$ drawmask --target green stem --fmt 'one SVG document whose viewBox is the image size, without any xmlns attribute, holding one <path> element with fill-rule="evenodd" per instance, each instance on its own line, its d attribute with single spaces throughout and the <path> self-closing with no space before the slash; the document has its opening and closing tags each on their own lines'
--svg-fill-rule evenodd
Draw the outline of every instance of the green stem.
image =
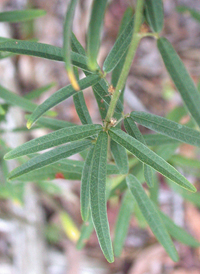
<svg viewBox="0 0 200 274">
<path fill-rule="evenodd" d="M 106 124 L 105 126 L 107 130 L 110 120 L 114 113 L 115 108 L 121 92 L 124 87 L 126 81 L 131 67 L 132 62 L 134 58 L 138 45 L 140 41 L 141 37 L 139 34 L 140 29 L 142 22 L 143 14 L 143 10 L 144 0 L 137 0 L 137 3 L 135 15 L 134 30 L 131 43 L 127 54 L 123 68 L 120 76 L 114 93 L 112 97 L 110 105 L 105 120 Z"/>
</svg>

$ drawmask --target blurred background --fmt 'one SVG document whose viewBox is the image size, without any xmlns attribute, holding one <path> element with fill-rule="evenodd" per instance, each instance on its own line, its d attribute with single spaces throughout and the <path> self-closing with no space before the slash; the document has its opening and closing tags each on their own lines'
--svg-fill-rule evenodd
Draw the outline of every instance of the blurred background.
<svg viewBox="0 0 200 274">
<path fill-rule="evenodd" d="M 82 250 L 77 250 L 75 246 L 81 225 L 80 206 L 79 200 L 80 190 L 80 181 L 65 180 L 61 174 L 57 174 L 55 180 L 47 185 L 38 185 L 31 182 L 27 184 L 23 190 L 18 186 L 14 186 L 8 191 L 2 183 L 0 189 L 0 274 L 96 274 L 105 274 L 109 273 L 122 274 L 196 274 L 200 273 L 200 248 L 191 248 L 176 242 L 177 249 L 180 255 L 180 262 L 173 263 L 164 250 L 156 241 L 152 233 L 145 223 L 139 223 L 133 216 L 131 220 L 128 234 L 122 256 L 116 259 L 113 264 L 108 264 L 102 254 L 94 232 Z M 142 39 L 127 82 L 125 93 L 125 113 L 135 110 L 147 111 L 159 115 L 164 116 L 174 108 L 182 104 L 181 99 L 165 69 L 156 46 L 156 41 L 150 37 Z M 60 88 L 69 84 L 63 63 L 25 56 L 15 56 L 0 60 L 0 84 L 12 91 L 22 96 L 27 96 L 30 91 L 47 85 L 51 86 L 35 103 L 41 103 L 51 94 Z M 48 11 L 45 16 L 29 22 L 12 24 L 0 23 L 0 36 L 18 39 L 29 39 L 36 38 L 41 42 L 61 47 L 63 42 L 63 23 L 68 2 L 67 0 L 0 0 L 0 10 L 5 11 L 30 8 L 40 8 Z M 200 1 L 194 0 L 164 0 L 165 24 L 161 35 L 167 37 L 173 45 L 189 71 L 195 83 L 200 86 L 200 21 L 193 18 L 189 12 L 183 13 L 177 12 L 177 6 L 184 5 L 194 9 L 200 13 Z M 162 209 L 169 214 L 176 224 L 184 228 L 200 241 L 200 199 L 192 202 L 169 189 L 160 176 L 159 201 Z M 121 19 L 128 5 L 136 2 L 129 0 L 111 0 L 109 4 L 105 18 L 99 61 L 100 66 L 114 43 L 117 36 Z M 85 40 L 92 0 L 80 0 L 75 14 L 73 30 L 81 44 L 85 47 Z M 30 139 L 44 135 L 49 130 L 38 129 L 25 133 L 16 132 L 1 134 L 2 139 L 11 147 L 15 147 Z M 7 114 L 5 120 L 0 125 L 2 130 L 9 130 L 13 128 L 25 126 L 26 122 L 23 112 L 18 108 L 12 107 Z M 55 108 L 58 114 L 57 118 L 79 124 L 81 123 L 76 113 L 72 97 Z M 101 121 L 97 105 L 92 92 L 89 88 L 84 93 L 87 105 L 93 121 L 97 123 Z M 108 202 L 108 215 L 112 234 L 120 204 L 120 197 Z M 188 145 L 182 145 L 179 149 L 179 154 L 191 158 L 198 158 L 200 154 L 196 148 Z M 200 175 L 199 164 L 195 173 L 188 175 L 186 171 L 185 175 L 192 182 L 198 182 Z M 140 127 L 142 133 L 147 133 L 147 129 Z M 64 218 L 60 218 L 60 212 L 65 212 Z M 181 123 L 187 123 L 187 115 Z M 11 163 L 8 168 L 12 169 L 15 163 Z M 3 176 L 0 170 L 1 181 L 3 182 Z"/>
</svg>

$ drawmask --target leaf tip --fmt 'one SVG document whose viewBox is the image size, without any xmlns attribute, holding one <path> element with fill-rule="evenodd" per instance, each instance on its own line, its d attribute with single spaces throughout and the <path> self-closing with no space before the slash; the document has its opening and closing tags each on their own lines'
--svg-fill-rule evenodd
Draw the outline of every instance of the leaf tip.
<svg viewBox="0 0 200 274">
<path fill-rule="evenodd" d="M 72 86 L 77 92 L 78 90 L 79 92 L 80 88 L 74 74 L 72 71 L 68 71 L 68 76 Z"/>
<path fill-rule="evenodd" d="M 28 120 L 26 125 L 29 130 L 31 128 L 33 123 L 31 122 L 33 121 Z"/>
</svg>

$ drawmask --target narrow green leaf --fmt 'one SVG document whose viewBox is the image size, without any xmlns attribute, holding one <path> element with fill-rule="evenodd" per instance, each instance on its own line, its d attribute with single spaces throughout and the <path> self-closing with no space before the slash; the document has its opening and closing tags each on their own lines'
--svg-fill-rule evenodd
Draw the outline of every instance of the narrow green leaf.
<svg viewBox="0 0 200 274">
<path fill-rule="evenodd" d="M 192 116 L 194 118 L 198 125 L 200 125 L 200 107 L 199 109 L 200 101 L 200 94 L 197 89 L 194 83 L 184 65 L 182 61 L 170 43 L 167 39 L 162 37 L 162 38 L 158 39 L 157 41 L 157 45 L 164 62 L 167 69 L 178 90 L 179 91 L 184 102 Z"/>
<path fill-rule="evenodd" d="M 76 247 L 76 248 L 80 250 L 81 249 L 84 247 L 87 241 L 90 237 L 94 229 L 92 218 L 91 214 L 87 222 L 83 223 L 82 228 L 81 226 L 80 236 L 77 242 Z"/>
<path fill-rule="evenodd" d="M 19 10 L 11 11 L 1 12 L 0 15 L 0 22 L 9 22 L 14 23 L 24 21 L 29 21 L 34 19 L 38 17 L 44 16 L 46 13 L 46 11 L 38 9 L 29 9 L 25 10 Z"/>
<path fill-rule="evenodd" d="M 92 124 L 92 120 L 87 107 L 85 101 L 84 96 L 82 91 L 79 92 L 73 96 L 73 99 L 76 110 L 79 117 L 83 125 L 84 124 Z"/>
<path fill-rule="evenodd" d="M 37 89 L 33 90 L 30 92 L 24 95 L 24 99 L 25 98 L 29 100 L 33 100 L 39 97 L 45 92 L 46 92 L 51 89 L 51 88 L 55 86 L 55 82 L 52 82 L 52 83 Z"/>
<path fill-rule="evenodd" d="M 182 13 L 190 14 L 193 18 L 199 22 L 200 22 L 200 12 L 197 11 L 197 10 L 189 8 L 190 7 L 184 6 L 177 6 L 176 8 L 177 12 Z"/>
<path fill-rule="evenodd" d="M 5 112 L 4 108 L 0 105 L 0 115 L 5 115 L 6 112 Z"/>
<path fill-rule="evenodd" d="M 127 154 L 126 149 L 117 143 L 112 140 L 111 139 L 111 144 L 110 142 L 111 147 L 111 151 L 114 158 L 116 164 L 121 174 L 127 174 L 129 170 L 128 162 L 128 158 Z"/>
<path fill-rule="evenodd" d="M 93 221 L 94 225 L 100 245 L 105 257 L 109 262 L 113 262 L 114 260 L 111 240 L 110 236 L 109 227 L 107 216 L 106 197 L 106 168 L 107 156 L 108 136 L 106 132 L 100 132 L 97 139 L 95 146 L 93 158 L 91 178 L 90 189 L 90 203 Z"/>
<path fill-rule="evenodd" d="M 159 214 L 154 205 L 147 195 L 145 191 L 140 183 L 137 179 L 137 178 L 132 175 L 128 175 L 127 178 L 127 184 L 140 209 L 143 215 L 150 227 L 155 236 L 164 248 L 169 255 L 173 261 L 178 261 L 178 255 L 173 243 L 159 215 Z"/>
<path fill-rule="evenodd" d="M 198 146 L 200 146 L 200 132 L 196 130 L 187 127 L 162 117 L 153 114 L 142 112 L 138 112 L 136 111 L 131 113 L 131 118 L 138 123 L 150 129 L 177 140 L 181 142 L 187 143 L 191 145 Z"/>
<path fill-rule="evenodd" d="M 96 91 L 97 90 L 93 88 L 93 92 L 98 105 L 99 110 L 102 120 L 104 120 L 107 114 L 108 106 L 101 97 Z"/>
<path fill-rule="evenodd" d="M 179 143 L 177 140 L 173 139 L 163 135 L 159 134 L 146 134 L 144 135 L 143 136 L 145 141 L 148 146 L 158 146 L 166 144 Z"/>
<path fill-rule="evenodd" d="M 62 128 L 69 127 L 77 126 L 77 125 L 67 121 L 55 119 L 43 117 L 42 117 L 38 119 L 36 123 L 37 125 L 53 130 L 57 130 Z M 24 116 L 27 118 L 28 118 L 31 116 L 29 115 Z"/>
<path fill-rule="evenodd" d="M 0 84 L 0 98 L 2 98 L 6 103 L 19 107 L 24 110 L 29 112 L 33 112 L 37 107 L 37 104 L 34 103 L 12 92 L 11 92 L 2 86 Z M 46 114 L 48 114 L 52 116 L 55 116 L 56 114 L 55 112 L 51 111 Z"/>
<path fill-rule="evenodd" d="M 60 160 L 68 157 L 86 149 L 92 144 L 91 141 L 87 140 L 80 140 L 82 141 L 78 141 L 53 149 L 52 150 L 37 156 L 31 159 L 25 163 L 20 166 L 16 168 L 9 174 L 8 179 L 12 180 L 22 175 L 49 165 L 56 162 Z"/>
<path fill-rule="evenodd" d="M 193 236 L 189 234 L 182 228 L 176 225 L 167 215 L 160 211 L 160 215 L 168 231 L 168 232 L 173 238 L 186 245 L 196 248 L 200 246 L 200 242 L 197 241 Z"/>
<path fill-rule="evenodd" d="M 12 159 L 20 157 L 26 155 L 35 153 L 49 148 L 63 144 L 69 142 L 71 142 L 83 139 L 92 136 L 96 134 L 102 130 L 102 126 L 100 125 L 83 125 L 81 126 L 69 127 L 61 129 L 45 135 L 41 137 L 31 140 L 7 153 L 4 158 L 8 160 L 8 159 Z"/>
<path fill-rule="evenodd" d="M 150 199 L 155 203 L 153 204 L 158 205 L 159 191 L 159 182 L 157 174 L 158 173 L 153 170 L 153 183 L 154 181 L 153 187 L 149 189 L 150 197 Z"/>
<path fill-rule="evenodd" d="M 163 5 L 163 1 L 161 0 L 146 0 L 145 3 L 146 3 L 145 8 L 145 13 L 148 23 L 154 32 L 161 32 L 163 28 L 164 22 L 164 16 Z"/>
<path fill-rule="evenodd" d="M 81 181 L 81 193 L 80 197 L 81 207 L 81 214 L 83 221 L 87 221 L 89 217 L 90 201 L 89 193 L 90 191 L 90 187 L 89 189 L 90 184 L 92 168 L 93 157 L 94 153 L 94 147 L 91 147 L 90 151 L 88 153 L 83 169 Z"/>
<path fill-rule="evenodd" d="M 114 249 L 114 253 L 116 257 L 119 257 L 121 254 L 126 237 L 128 232 L 129 224 L 134 207 L 134 201 L 131 194 L 129 190 L 127 190 L 124 194 L 119 212 L 115 226 L 114 240 L 113 245 Z"/>
<path fill-rule="evenodd" d="M 86 55 L 85 51 L 83 47 L 80 43 L 72 31 L 71 44 L 71 46 L 73 51 L 80 54 L 84 56 L 86 56 Z"/>
<path fill-rule="evenodd" d="M 196 159 L 192 158 L 185 157 L 181 155 L 180 155 L 176 154 L 178 155 L 174 155 L 172 156 L 174 157 L 170 158 L 170 162 L 177 166 L 181 167 L 185 168 L 183 167 L 188 167 L 189 169 L 193 168 L 200 169 L 200 161 Z"/>
<path fill-rule="evenodd" d="M 88 61 L 88 65 L 92 71 L 98 69 L 97 60 L 100 43 L 100 36 L 103 23 L 104 16 L 107 2 L 107 0 L 100 0 L 102 1 L 97 0 L 93 0 L 93 4 L 92 9 L 89 26 L 87 40 L 87 49 Z"/>
<path fill-rule="evenodd" d="M 195 192 L 196 188 L 182 175 L 173 167 L 169 164 L 163 159 L 143 144 L 138 141 L 121 130 L 114 128 L 109 129 L 109 134 L 113 140 L 123 146 L 134 155 L 141 161 L 150 166 L 162 174 L 166 177 L 170 179 L 184 188 L 193 192 Z"/>
<path fill-rule="evenodd" d="M 26 55 L 38 57 L 57 61 L 64 61 L 63 49 L 62 49 L 58 47 L 47 44 L 28 41 L 25 41 L 20 40 L 16 41 L 11 41 L 5 42 L 0 44 L 0 51 L 4 51 L 18 54 L 22 55 Z M 84 56 L 74 52 L 71 52 L 71 56 L 72 64 L 75 66 L 79 67 L 84 70 L 89 71 L 88 67 L 87 66 L 87 58 Z"/>
<path fill-rule="evenodd" d="M 124 125 L 126 130 L 129 135 L 135 138 L 139 141 L 145 145 L 146 145 L 146 143 L 140 131 L 137 126 L 134 122 L 130 117 L 129 117 L 124 120 Z M 149 187 L 153 187 L 152 168 L 147 165 L 144 164 L 144 175 L 146 182 Z"/>
<path fill-rule="evenodd" d="M 108 73 L 112 71 L 117 65 L 120 61 L 121 59 L 127 51 L 128 48 L 131 42 L 133 31 L 134 21 L 134 17 L 132 17 L 129 23 L 124 29 L 124 31 L 120 34 L 115 43 L 113 47 L 107 56 L 104 62 L 103 66 L 103 70 Z"/>
<path fill-rule="evenodd" d="M 78 1 L 79 0 L 71 0 L 68 6 L 64 24 L 64 31 L 63 40 L 64 40 L 63 44 L 63 48 L 65 64 L 66 69 L 71 83 L 74 89 L 77 91 L 79 90 L 79 87 L 75 76 L 73 70 L 71 58 L 71 42 L 72 30 L 72 26 L 75 10 L 76 5 Z"/>
<path fill-rule="evenodd" d="M 59 90 L 51 96 L 40 105 L 39 105 L 29 118 L 27 123 L 27 127 L 30 128 L 45 112 L 63 101 L 73 95 L 76 94 L 77 90 L 76 92 L 71 85 L 69 85 Z M 82 90 L 96 83 L 100 80 L 100 76 L 91 74 L 87 77 L 86 77 L 83 79 L 78 81 L 79 86 Z"/>
</svg>

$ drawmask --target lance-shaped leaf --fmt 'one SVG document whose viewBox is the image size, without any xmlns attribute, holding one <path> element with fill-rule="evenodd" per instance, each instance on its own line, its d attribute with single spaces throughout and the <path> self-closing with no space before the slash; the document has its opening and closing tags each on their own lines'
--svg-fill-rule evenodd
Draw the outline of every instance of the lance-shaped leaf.
<svg viewBox="0 0 200 274">
<path fill-rule="evenodd" d="M 71 46 L 73 51 L 78 53 L 84 56 L 86 56 L 86 55 L 85 51 L 83 47 L 78 40 L 74 34 L 75 33 L 72 33 L 71 40 Z"/>
<path fill-rule="evenodd" d="M 196 248 L 200 246 L 200 242 L 197 241 L 192 235 L 188 234 L 185 230 L 174 223 L 167 215 L 160 211 L 160 215 L 168 231 L 168 232 L 173 238 L 186 245 Z"/>
<path fill-rule="evenodd" d="M 11 92 L 2 86 L 0 84 L 0 98 L 2 98 L 6 103 L 19 107 L 24 110 L 29 112 L 33 112 L 37 107 L 38 105 L 34 103 L 29 100 L 22 97 L 12 92 Z M 55 114 L 57 113 L 53 111 L 49 111 L 49 112 L 45 114 L 47 114 L 53 116 L 57 115 Z"/>
<path fill-rule="evenodd" d="M 90 185 L 90 203 L 93 221 L 94 225 L 100 245 L 105 257 L 109 262 L 113 262 L 114 260 L 111 240 L 110 236 L 109 227 L 107 216 L 106 197 L 106 171 L 107 155 L 108 137 L 107 133 L 103 131 L 99 133 L 95 146 L 93 158 L 91 178 Z"/>
<path fill-rule="evenodd" d="M 81 193 L 80 197 L 81 207 L 81 214 L 83 221 L 87 221 L 89 217 L 89 209 L 90 201 L 89 194 L 90 188 L 89 190 L 90 182 L 91 178 L 92 166 L 94 151 L 94 147 L 91 147 L 90 151 L 88 153 L 83 169 L 81 181 Z"/>
<path fill-rule="evenodd" d="M 70 127 L 77 126 L 77 125 L 67 121 L 57 119 L 42 117 L 38 119 L 36 123 L 39 127 L 40 126 L 53 130 L 57 130 L 65 127 Z M 25 115 L 26 119 L 27 119 L 31 116 L 29 115 Z"/>
<path fill-rule="evenodd" d="M 0 44 L 0 51 L 4 51 L 18 54 L 22 55 L 26 55 L 38 57 L 57 61 L 64 61 L 63 49 L 62 49 L 58 47 L 47 44 L 28 41 L 23 41 L 20 40 L 16 41 L 11 41 L 5 42 Z M 87 58 L 84 56 L 74 52 L 71 52 L 71 56 L 72 64 L 75 66 L 79 67 L 84 70 L 89 71 L 88 67 L 87 66 Z"/>
<path fill-rule="evenodd" d="M 103 22 L 105 10 L 106 8 L 107 0 L 100 0 L 102 1 L 97 0 L 93 0 L 93 3 L 91 15 L 88 32 L 87 43 L 87 44 L 88 66 L 92 69 L 90 70 L 96 70 L 98 67 L 97 63 L 97 59 L 100 43 L 100 38 L 101 30 Z"/>
<path fill-rule="evenodd" d="M 145 12 L 146 18 L 148 22 L 148 23 L 154 32 L 161 32 L 163 28 L 164 22 L 164 16 L 163 5 L 163 1 L 161 0 L 146 0 L 145 3 Z"/>
<path fill-rule="evenodd" d="M 113 47 L 107 56 L 104 62 L 103 66 L 103 70 L 108 73 L 112 71 L 116 66 L 119 62 L 126 52 L 131 42 L 133 31 L 134 21 L 134 17 L 132 17 L 129 23 L 125 28 L 124 31 L 120 34 L 115 43 Z"/>
<path fill-rule="evenodd" d="M 111 147 L 111 151 L 114 158 L 116 164 L 121 174 L 127 174 L 129 169 L 128 162 L 128 158 L 127 154 L 126 149 L 117 143 L 112 140 L 111 139 L 111 144 L 110 142 Z"/>
<path fill-rule="evenodd" d="M 45 92 L 46 92 L 51 89 L 51 88 L 55 86 L 55 82 L 52 83 L 37 89 L 33 90 L 28 93 L 24 95 L 24 98 L 31 100 L 33 100 L 39 97 Z"/>
<path fill-rule="evenodd" d="M 38 9 L 28 9 L 26 10 L 19 10 L 11 11 L 1 12 L 0 15 L 0 22 L 9 22 L 14 23 L 24 21 L 29 21 L 38 17 L 44 16 L 46 13 L 46 11 Z"/>
<path fill-rule="evenodd" d="M 99 110 L 102 120 L 104 120 L 107 114 L 108 106 L 101 97 L 96 91 L 97 90 L 93 88 L 93 92 L 98 105 Z"/>
<path fill-rule="evenodd" d="M 20 146 L 14 149 L 7 154 L 5 155 L 5 159 L 12 159 L 26 155 L 38 152 L 49 148 L 63 144 L 69 142 L 71 142 L 83 139 L 92 136 L 102 130 L 102 126 L 100 125 L 83 125 L 81 126 L 77 126 L 68 128 L 63 128 L 61 129 L 45 135 L 41 137 L 31 140 Z"/>
<path fill-rule="evenodd" d="M 76 5 L 78 0 L 71 0 L 68 6 L 64 24 L 64 38 L 63 47 L 64 55 L 65 65 L 68 75 L 69 78 L 72 85 L 75 90 L 79 90 L 80 89 L 79 87 L 75 76 L 73 70 L 71 58 L 71 42 L 72 26 L 75 9 Z"/>
<path fill-rule="evenodd" d="M 178 261 L 178 255 L 173 243 L 159 215 L 159 214 L 154 205 L 147 195 L 141 184 L 137 179 L 137 178 L 132 175 L 128 175 L 127 178 L 127 184 L 139 207 L 143 215 L 150 227 L 155 236 L 164 248 L 169 255 L 173 261 Z"/>
<path fill-rule="evenodd" d="M 192 116 L 194 118 L 198 125 L 200 125 L 200 107 L 199 109 L 200 101 L 200 94 L 197 89 L 194 83 L 185 67 L 183 63 L 174 49 L 170 43 L 167 39 L 162 37 L 162 38 L 158 39 L 157 41 L 157 45 L 167 69 L 178 90 L 179 91 L 184 102 Z"/>
<path fill-rule="evenodd" d="M 87 107 L 85 101 L 84 96 L 82 91 L 79 92 L 73 96 L 73 99 L 76 110 L 79 117 L 83 125 L 84 124 L 92 124 L 92 120 Z"/>
<path fill-rule="evenodd" d="M 145 141 L 148 146 L 158 146 L 162 145 L 176 143 L 180 143 L 175 139 L 173 139 L 163 135 L 159 134 L 144 134 L 143 136 Z"/>
<path fill-rule="evenodd" d="M 30 128 L 46 111 L 57 105 L 71 96 L 75 94 L 76 94 L 77 91 L 74 90 L 71 84 L 59 90 L 51 96 L 45 101 L 40 105 L 39 105 L 29 118 L 27 123 L 27 127 Z M 78 82 L 80 88 L 83 89 L 84 89 L 96 83 L 100 80 L 100 77 L 97 75 L 90 75 L 79 81 Z"/>
<path fill-rule="evenodd" d="M 127 190 L 124 195 L 122 201 L 121 205 L 117 219 L 115 227 L 114 240 L 113 245 L 114 249 L 114 253 L 116 257 L 119 257 L 121 254 L 126 237 L 128 232 L 129 224 L 134 207 L 134 201 L 132 196 L 129 190 Z"/>
<path fill-rule="evenodd" d="M 181 142 L 187 143 L 191 145 L 198 146 L 200 146 L 200 132 L 183 125 L 177 123 L 162 117 L 153 114 L 142 112 L 136 112 L 136 111 L 131 113 L 131 118 L 138 123 L 150 129 L 177 140 Z"/>
<path fill-rule="evenodd" d="M 124 125 L 126 130 L 129 135 L 135 138 L 139 141 L 145 145 L 146 145 L 146 143 L 140 131 L 137 126 L 132 119 L 128 117 L 124 121 Z M 146 182 L 149 187 L 153 187 L 152 168 L 147 165 L 144 164 L 144 175 Z"/>
<path fill-rule="evenodd" d="M 114 128 L 109 129 L 109 134 L 113 140 L 123 146 L 134 155 L 141 161 L 150 166 L 162 174 L 166 177 L 170 179 L 184 188 L 193 192 L 195 192 L 196 188 L 182 175 L 173 167 L 169 164 L 163 159 L 143 144 L 129 135 L 122 131 L 122 130 Z"/>
<path fill-rule="evenodd" d="M 63 159 L 80 152 L 86 149 L 92 144 L 91 141 L 87 140 L 80 140 L 82 141 L 78 141 L 53 149 L 52 150 L 37 156 L 31 159 L 25 163 L 20 166 L 16 168 L 9 174 L 8 179 L 12 180 L 22 175 L 49 165 Z"/>
</svg>

